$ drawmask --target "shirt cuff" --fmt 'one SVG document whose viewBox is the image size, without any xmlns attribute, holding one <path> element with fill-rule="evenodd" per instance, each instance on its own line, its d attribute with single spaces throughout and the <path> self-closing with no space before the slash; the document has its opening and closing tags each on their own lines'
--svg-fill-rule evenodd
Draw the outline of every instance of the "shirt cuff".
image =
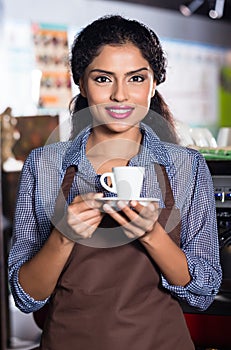
<svg viewBox="0 0 231 350">
<path fill-rule="evenodd" d="M 180 297 L 186 297 L 187 293 L 193 294 L 199 296 L 214 296 L 218 293 L 221 281 L 221 276 L 217 275 L 214 270 L 214 275 L 209 267 L 207 262 L 203 263 L 203 260 L 196 257 L 192 257 L 188 252 L 184 252 L 186 256 L 188 264 L 189 272 L 191 276 L 191 281 L 187 285 L 183 287 L 169 284 L 166 279 L 162 275 L 162 283 L 164 287 L 178 295 Z"/>
<path fill-rule="evenodd" d="M 14 298 L 15 302 L 15 304 L 22 312 L 26 313 L 30 313 L 38 310 L 46 304 L 49 299 L 49 297 L 43 300 L 36 300 L 24 291 L 19 282 L 18 278 L 18 274 L 17 273 L 14 277 L 15 281 L 14 285 L 14 289 L 12 290 L 12 294 Z"/>
</svg>

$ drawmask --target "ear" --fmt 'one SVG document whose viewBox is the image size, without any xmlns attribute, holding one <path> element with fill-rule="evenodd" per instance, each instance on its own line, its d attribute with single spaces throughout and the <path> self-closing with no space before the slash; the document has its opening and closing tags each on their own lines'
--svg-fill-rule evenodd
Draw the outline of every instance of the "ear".
<svg viewBox="0 0 231 350">
<path fill-rule="evenodd" d="M 155 93 L 156 85 L 156 80 L 154 80 L 153 83 L 152 92 L 151 93 L 151 97 L 154 97 Z"/>
<path fill-rule="evenodd" d="M 79 80 L 79 87 L 81 95 L 86 98 L 87 97 L 86 94 L 87 96 L 86 91 L 84 85 L 84 80 L 82 76 Z"/>
</svg>

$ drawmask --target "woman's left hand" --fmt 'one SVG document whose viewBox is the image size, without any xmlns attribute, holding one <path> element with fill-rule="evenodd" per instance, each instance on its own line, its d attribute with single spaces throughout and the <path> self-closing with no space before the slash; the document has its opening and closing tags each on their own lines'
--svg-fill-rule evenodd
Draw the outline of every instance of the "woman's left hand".
<svg viewBox="0 0 231 350">
<path fill-rule="evenodd" d="M 120 213 L 114 209 L 108 204 L 104 204 L 103 207 L 104 211 L 108 214 L 121 225 L 127 237 L 131 239 L 136 238 L 140 238 L 146 234 L 150 233 L 153 229 L 158 218 L 158 203 L 150 203 L 146 206 L 141 205 L 137 200 L 131 200 L 128 205 L 122 201 L 118 201 L 117 205 L 120 210 Z"/>
</svg>

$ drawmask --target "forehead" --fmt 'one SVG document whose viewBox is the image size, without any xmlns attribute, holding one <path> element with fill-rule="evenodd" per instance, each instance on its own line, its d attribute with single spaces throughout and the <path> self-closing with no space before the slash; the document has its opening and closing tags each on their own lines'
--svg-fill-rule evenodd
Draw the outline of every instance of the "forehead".
<svg viewBox="0 0 231 350">
<path fill-rule="evenodd" d="M 109 68 L 113 71 L 119 68 L 120 69 L 137 69 L 141 67 L 145 67 L 150 68 L 148 61 L 143 57 L 142 53 L 138 47 L 131 43 L 125 43 L 127 44 L 115 45 L 105 45 L 100 49 L 99 53 L 92 61 L 88 66 L 88 70 L 95 68 L 103 69 L 108 70 Z"/>
</svg>

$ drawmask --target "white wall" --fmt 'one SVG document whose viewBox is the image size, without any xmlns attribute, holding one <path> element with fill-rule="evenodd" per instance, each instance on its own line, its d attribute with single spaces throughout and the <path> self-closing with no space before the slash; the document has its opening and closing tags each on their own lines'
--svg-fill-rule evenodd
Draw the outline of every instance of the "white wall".
<svg viewBox="0 0 231 350">
<path fill-rule="evenodd" d="M 122 2 L 110 1 L 86 0 L 36 0 L 32 2 L 31 0 L 2 0 L 3 4 L 4 18 L 8 19 L 27 20 L 52 23 L 62 23 L 79 27 L 85 26 L 86 24 L 100 16 L 107 14 L 121 14 L 128 17 L 137 19 L 142 21 L 153 28 L 159 36 L 166 37 L 174 37 L 180 39 L 184 39 L 202 42 L 224 46 L 231 48 L 231 24 L 219 22 L 219 20 L 214 20 L 197 16 L 186 18 L 179 13 L 140 5 Z"/>
</svg>

